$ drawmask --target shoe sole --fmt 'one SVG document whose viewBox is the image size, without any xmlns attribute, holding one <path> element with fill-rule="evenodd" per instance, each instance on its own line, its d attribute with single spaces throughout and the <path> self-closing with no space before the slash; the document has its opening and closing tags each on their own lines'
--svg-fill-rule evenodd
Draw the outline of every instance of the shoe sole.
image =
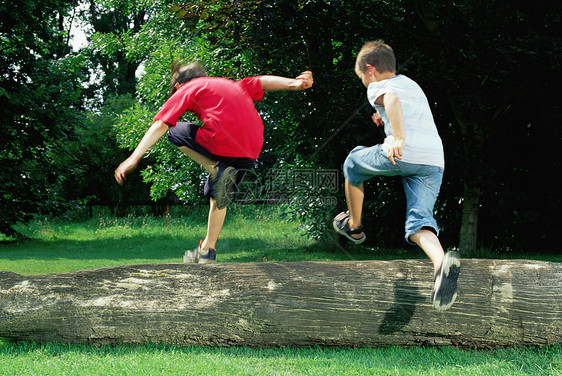
<svg viewBox="0 0 562 376">
<path fill-rule="evenodd" d="M 460 271 L 460 260 L 459 255 L 455 252 L 448 252 L 445 256 L 441 269 L 439 288 L 434 292 L 433 307 L 440 311 L 444 311 L 450 308 L 456 300 L 457 292 L 457 282 Z"/>
<path fill-rule="evenodd" d="M 218 180 L 214 184 L 215 196 L 217 197 L 214 198 L 218 208 L 221 209 L 225 208 L 231 201 L 231 197 L 229 197 L 229 193 L 232 187 L 236 181 L 236 171 L 233 167 L 229 166 L 223 172 Z"/>
</svg>

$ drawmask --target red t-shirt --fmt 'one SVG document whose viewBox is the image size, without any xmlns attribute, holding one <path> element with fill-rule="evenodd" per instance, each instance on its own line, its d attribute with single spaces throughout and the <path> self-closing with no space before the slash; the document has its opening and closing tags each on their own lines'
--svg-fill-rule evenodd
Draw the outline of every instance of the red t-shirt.
<svg viewBox="0 0 562 376">
<path fill-rule="evenodd" d="M 186 111 L 192 112 L 203 121 L 203 126 L 197 132 L 195 141 L 213 154 L 219 156 L 257 159 L 263 146 L 263 122 L 254 106 L 254 101 L 261 101 L 264 93 L 259 76 L 245 78 L 236 82 L 228 79 L 216 77 L 202 77 L 194 79 L 182 86 L 168 99 L 155 117 L 154 121 L 160 120 L 174 127 L 179 119 Z"/>
</svg>

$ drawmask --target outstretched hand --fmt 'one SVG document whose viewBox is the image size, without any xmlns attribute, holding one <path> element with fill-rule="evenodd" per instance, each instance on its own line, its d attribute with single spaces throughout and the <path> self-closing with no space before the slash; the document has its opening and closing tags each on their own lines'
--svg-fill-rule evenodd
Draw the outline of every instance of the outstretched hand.
<svg viewBox="0 0 562 376">
<path fill-rule="evenodd" d="M 114 175 L 117 182 L 121 185 L 123 185 L 126 179 L 126 175 L 134 171 L 137 165 L 136 161 L 130 157 L 129 157 L 119 165 L 115 171 Z"/>
<path fill-rule="evenodd" d="M 297 86 L 297 90 L 304 90 L 309 88 L 312 87 L 314 81 L 313 79 L 312 72 L 310 71 L 306 71 L 301 73 L 297 78 L 296 76 L 296 80 L 299 80 L 299 86 Z"/>
</svg>

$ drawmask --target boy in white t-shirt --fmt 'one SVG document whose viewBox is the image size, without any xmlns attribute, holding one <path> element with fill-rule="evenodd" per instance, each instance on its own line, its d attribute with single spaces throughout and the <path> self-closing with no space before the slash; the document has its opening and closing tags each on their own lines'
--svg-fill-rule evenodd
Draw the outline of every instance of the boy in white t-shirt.
<svg viewBox="0 0 562 376">
<path fill-rule="evenodd" d="M 344 163 L 345 191 L 348 211 L 340 213 L 333 221 L 334 229 L 340 234 L 356 244 L 362 243 L 366 237 L 362 229 L 361 219 L 364 196 L 364 182 L 375 176 L 401 176 L 407 203 L 405 230 L 405 238 L 408 243 L 420 245 L 434 265 L 434 288 L 431 295 L 433 307 L 439 310 L 446 310 L 453 304 L 457 293 L 457 280 L 460 269 L 460 261 L 457 252 L 449 252 L 445 254 L 438 238 L 438 227 L 433 215 L 433 210 L 441 185 L 444 168 L 444 158 L 443 147 L 426 96 L 420 87 L 414 81 L 403 75 L 396 75 L 396 60 L 393 50 L 381 40 L 365 43 L 357 56 L 355 71 L 367 89 L 368 100 L 377 111 L 373 116 L 373 120 L 377 126 L 384 126 L 386 137 L 383 143 L 371 147 L 359 146 L 352 150 Z"/>
</svg>

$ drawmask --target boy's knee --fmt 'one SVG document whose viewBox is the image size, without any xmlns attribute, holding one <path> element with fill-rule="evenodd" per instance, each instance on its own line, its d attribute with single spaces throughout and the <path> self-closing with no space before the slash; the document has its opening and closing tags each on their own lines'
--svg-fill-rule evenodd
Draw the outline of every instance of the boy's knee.
<svg viewBox="0 0 562 376">
<path fill-rule="evenodd" d="M 352 154 L 348 155 L 344 162 L 343 166 L 343 170 L 344 176 L 347 180 L 355 165 L 355 162 L 352 157 L 351 155 Z"/>
<path fill-rule="evenodd" d="M 413 232 L 406 229 L 406 233 L 405 238 L 406 242 L 410 244 L 420 244 L 421 239 L 425 238 L 427 239 L 432 238 L 437 238 L 439 234 L 439 230 L 431 226 L 423 226 L 418 230 Z"/>
</svg>

